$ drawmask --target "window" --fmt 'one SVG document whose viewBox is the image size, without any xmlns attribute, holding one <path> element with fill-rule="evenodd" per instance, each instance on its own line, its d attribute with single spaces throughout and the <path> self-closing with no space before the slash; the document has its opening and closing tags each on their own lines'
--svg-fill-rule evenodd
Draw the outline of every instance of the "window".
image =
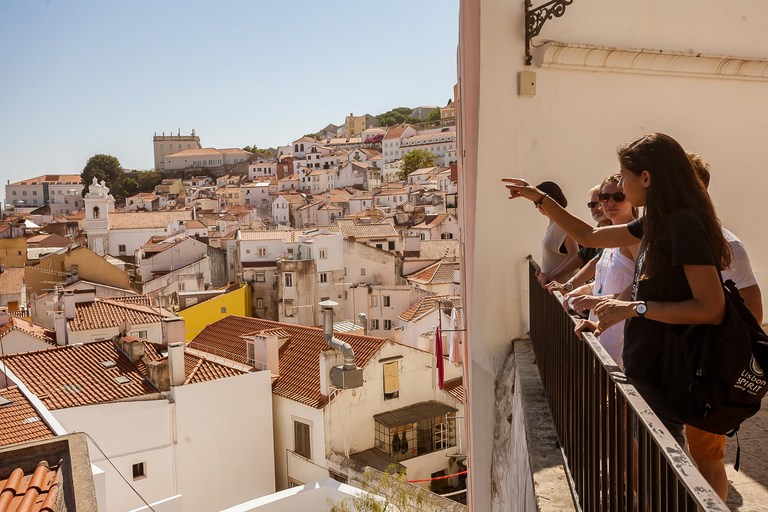
<svg viewBox="0 0 768 512">
<path fill-rule="evenodd" d="M 371 319 L 371 330 L 378 330 L 379 328 L 379 320 L 377 319 Z"/>
<path fill-rule="evenodd" d="M 261 298 L 257 298 L 256 301 L 256 308 L 259 309 L 263 309 L 263 299 Z"/>
<path fill-rule="evenodd" d="M 383 322 L 384 330 L 391 330 L 392 326 L 391 324 L 391 320 L 387 320 L 386 318 Z"/>
<path fill-rule="evenodd" d="M 391 250 L 395 250 L 395 242 L 393 241 L 389 241 L 388 244 L 388 250 L 393 251 Z"/>
<path fill-rule="evenodd" d="M 395 461 L 400 461 L 447 448 L 456 445 L 456 428 L 455 419 L 443 413 L 443 415 L 424 419 L 404 425 L 394 426 L 385 425 L 376 420 L 375 425 L 375 446 L 391 456 Z"/>
<path fill-rule="evenodd" d="M 378 307 L 378 296 L 372 295 L 371 298 L 371 307 Z"/>
<path fill-rule="evenodd" d="M 121 244 L 120 246 L 119 244 L 119 252 L 121 253 L 125 253 L 126 251 L 126 245 Z"/>
<path fill-rule="evenodd" d="M 377 244 L 374 246 L 378 249 L 383 249 L 383 244 Z"/>
<path fill-rule="evenodd" d="M 303 457 L 311 460 L 311 446 L 310 425 L 294 420 L 294 453 Z"/>
<path fill-rule="evenodd" d="M 146 462 L 140 462 L 132 465 L 133 480 L 136 480 L 146 478 Z"/>
<path fill-rule="evenodd" d="M 258 282 L 265 282 L 265 272 L 257 272 L 255 276 L 255 281 Z"/>
<path fill-rule="evenodd" d="M 383 371 L 384 399 L 387 400 L 399 397 L 399 364 L 397 360 L 393 362 L 385 363 L 383 366 Z"/>
<path fill-rule="evenodd" d="M 293 317 L 294 315 L 295 308 L 293 306 L 293 300 L 285 300 L 284 302 L 285 314 L 286 317 Z"/>
<path fill-rule="evenodd" d="M 362 276 L 366 276 L 366 270 L 365 268 L 361 268 L 360 271 L 360 275 Z"/>
<path fill-rule="evenodd" d="M 326 273 L 320 273 L 319 278 L 319 282 L 322 283 L 327 283 L 328 281 L 328 274 Z"/>
<path fill-rule="evenodd" d="M 293 285 L 293 274 L 290 272 L 286 272 L 284 275 L 284 286 L 287 287 L 292 287 Z"/>
<path fill-rule="evenodd" d="M 37 195 L 37 191 L 34 191 L 33 190 L 32 195 L 35 196 Z"/>
<path fill-rule="evenodd" d="M 255 363 L 255 347 L 254 343 L 247 343 L 247 364 L 253 366 Z"/>
<path fill-rule="evenodd" d="M 221 314 L 226 314 L 227 312 L 227 307 L 225 306 L 220 308 Z"/>
<path fill-rule="evenodd" d="M 326 259 L 327 257 L 327 249 L 319 249 L 319 259 Z"/>
<path fill-rule="evenodd" d="M 179 291 L 185 291 L 185 283 L 183 282 L 179 282 L 178 287 Z"/>
<path fill-rule="evenodd" d="M 453 234 L 451 233 L 445 233 L 441 234 L 441 239 L 453 239 Z"/>
<path fill-rule="evenodd" d="M 383 306 L 386 307 L 390 307 L 390 296 L 384 296 L 382 297 L 383 301 Z"/>
</svg>

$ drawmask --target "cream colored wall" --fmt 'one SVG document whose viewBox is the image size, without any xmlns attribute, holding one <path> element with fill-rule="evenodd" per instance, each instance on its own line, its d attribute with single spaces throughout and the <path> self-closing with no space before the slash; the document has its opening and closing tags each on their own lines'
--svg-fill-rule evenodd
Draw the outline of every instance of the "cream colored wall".
<svg viewBox="0 0 768 512">
<path fill-rule="evenodd" d="M 462 149 L 468 152 L 462 164 L 462 200 L 464 228 L 466 287 L 471 358 L 470 373 L 474 476 L 474 510 L 491 510 L 487 491 L 490 481 L 490 439 L 493 408 L 493 380 L 509 348 L 509 340 L 527 334 L 527 309 L 526 254 L 539 258 L 541 238 L 548 222 L 526 200 L 509 201 L 499 181 L 502 176 L 520 176 L 535 182 L 551 179 L 559 183 L 572 203 L 571 211 L 587 219 L 583 193 L 601 178 L 618 169 L 615 153 L 616 146 L 649 131 L 664 131 L 678 140 L 685 148 L 703 155 L 712 164 L 712 195 L 724 224 L 741 238 L 749 251 L 760 284 L 768 288 L 768 238 L 754 212 L 754 202 L 744 198 L 745 183 L 752 190 L 765 190 L 768 180 L 759 152 L 766 133 L 768 79 L 716 76 L 666 72 L 663 65 L 658 72 L 544 68 L 534 65 L 528 69 L 536 73 L 536 97 L 517 96 L 518 73 L 525 70 L 523 4 L 498 0 L 463 0 L 462 4 L 459 110 Z M 755 0 L 739 1 L 738 5 L 688 0 L 677 2 L 673 10 L 665 1 L 596 1 L 570 4 L 563 17 L 547 21 L 535 45 L 549 39 L 563 42 L 768 58 L 768 45 L 764 44 L 768 4 Z M 479 105 L 473 106 L 473 90 L 479 90 Z M 471 54 L 472 44 L 479 44 L 479 56 Z M 477 133 L 472 130 L 475 119 L 480 123 Z"/>
</svg>

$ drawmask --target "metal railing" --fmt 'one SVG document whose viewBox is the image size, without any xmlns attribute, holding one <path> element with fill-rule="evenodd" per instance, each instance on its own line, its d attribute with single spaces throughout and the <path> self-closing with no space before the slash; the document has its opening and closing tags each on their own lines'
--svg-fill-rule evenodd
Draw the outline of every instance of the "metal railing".
<svg viewBox="0 0 768 512">
<path fill-rule="evenodd" d="M 574 495 L 582 510 L 593 511 L 685 511 L 702 510 L 727 512 L 728 508 L 697 470 L 682 447 L 677 443 L 613 360 L 591 333 L 584 333 L 584 342 L 575 335 L 574 328 L 577 318 L 563 311 L 561 294 L 551 295 L 538 284 L 535 274 L 539 266 L 529 256 L 530 334 L 536 359 L 571 477 Z"/>
</svg>

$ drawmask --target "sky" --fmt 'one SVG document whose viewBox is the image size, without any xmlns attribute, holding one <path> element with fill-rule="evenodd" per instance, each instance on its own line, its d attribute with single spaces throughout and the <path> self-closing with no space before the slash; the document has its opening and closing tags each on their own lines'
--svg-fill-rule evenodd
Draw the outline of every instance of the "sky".
<svg viewBox="0 0 768 512">
<path fill-rule="evenodd" d="M 145 170 L 153 167 L 152 136 L 157 132 L 190 134 L 194 128 L 204 147 L 277 147 L 332 123 L 341 124 L 348 113 L 376 115 L 398 106 L 443 105 L 454 95 L 459 0 L 390 0 L 378 2 L 272 0 L 232 1 L 160 1 L 0 0 L 0 141 L 0 177 L 12 182 L 45 174 L 80 174 L 89 157 L 102 152 L 116 156 L 124 168 Z"/>
</svg>

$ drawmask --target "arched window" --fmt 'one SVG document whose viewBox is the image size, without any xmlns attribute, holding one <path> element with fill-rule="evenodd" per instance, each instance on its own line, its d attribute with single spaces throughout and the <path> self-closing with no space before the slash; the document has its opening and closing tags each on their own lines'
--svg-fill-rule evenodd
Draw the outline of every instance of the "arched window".
<svg viewBox="0 0 768 512">
<path fill-rule="evenodd" d="M 297 152 L 299 152 L 299 147 L 297 143 L 295 146 L 295 147 L 294 151 Z"/>
<path fill-rule="evenodd" d="M 301 144 L 301 150 L 299 151 L 304 152 L 304 144 Z"/>
<path fill-rule="evenodd" d="M 98 219 L 100 216 L 100 211 L 98 206 L 95 206 L 93 209 L 93 217 L 94 219 Z"/>
</svg>

